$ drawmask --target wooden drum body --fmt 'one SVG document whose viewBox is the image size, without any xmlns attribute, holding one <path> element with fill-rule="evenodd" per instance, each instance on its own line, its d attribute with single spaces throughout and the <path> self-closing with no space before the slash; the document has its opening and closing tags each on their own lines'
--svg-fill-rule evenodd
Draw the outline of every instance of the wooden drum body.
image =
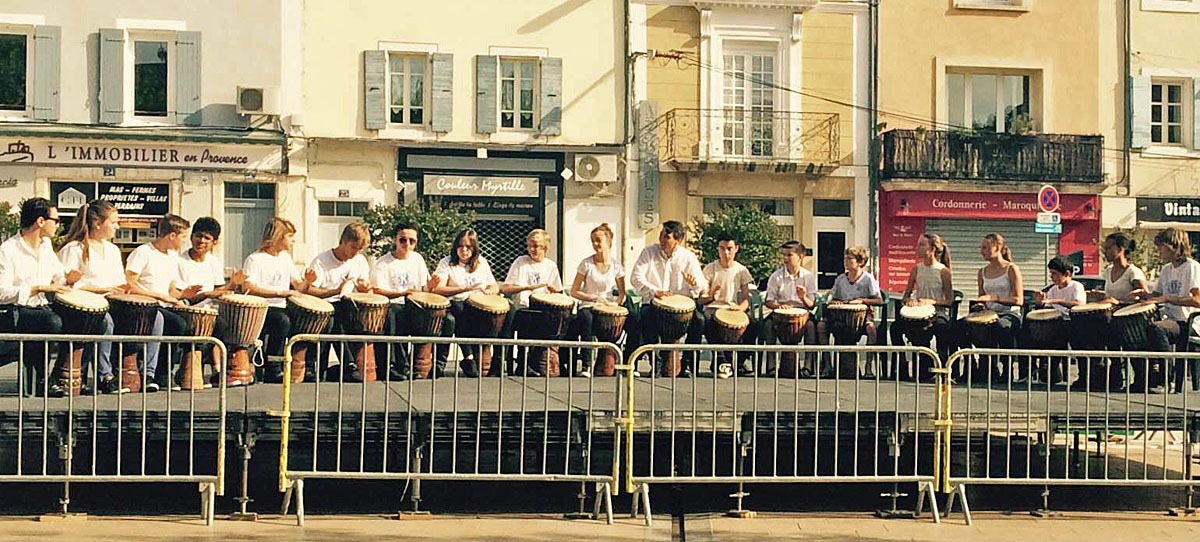
<svg viewBox="0 0 1200 542">
<path fill-rule="evenodd" d="M 372 293 L 354 292 L 343 295 L 343 299 L 350 303 L 356 315 L 349 323 L 353 333 L 375 335 L 381 332 L 385 324 L 390 300 L 384 296 Z M 361 373 L 364 382 L 377 381 L 376 366 L 374 355 L 374 343 L 365 342 L 358 345 L 354 352 L 355 362 Z"/>
<path fill-rule="evenodd" d="M 779 342 L 784 345 L 798 345 L 805 339 L 805 331 L 811 316 L 810 311 L 797 307 L 773 309 L 770 316 L 775 335 Z M 791 378 L 796 376 L 798 367 L 797 353 L 792 352 L 785 352 L 780 356 L 778 374 L 783 377 Z"/>
<path fill-rule="evenodd" d="M 108 298 L 110 313 L 114 321 L 114 334 L 119 335 L 136 335 L 145 336 L 151 333 L 159 305 L 155 299 L 135 294 L 111 294 Z M 122 387 L 136 393 L 141 390 L 141 375 L 137 361 L 138 354 L 135 348 L 131 353 L 128 349 L 122 358 Z M 159 348 L 159 343 L 147 344 L 147 348 Z"/>
<path fill-rule="evenodd" d="M 897 321 L 911 342 L 921 344 L 928 344 L 931 339 L 931 327 L 937 312 L 935 305 L 907 305 L 900 308 Z"/>
<path fill-rule="evenodd" d="M 1070 335 L 1070 341 L 1073 348 L 1083 350 L 1096 350 L 1103 349 L 1110 343 L 1109 338 L 1113 308 L 1112 304 L 1096 302 L 1078 305 L 1071 308 Z"/>
<path fill-rule="evenodd" d="M 535 311 L 533 317 L 526 320 L 518 331 L 521 336 L 532 339 L 551 340 L 561 339 L 565 333 L 571 318 L 575 300 L 569 296 L 559 293 L 535 293 L 530 296 L 530 310 Z M 559 376 L 559 362 L 558 347 L 533 347 L 529 349 L 527 363 L 540 374 L 555 377 Z"/>
<path fill-rule="evenodd" d="M 53 309 L 61 318 L 63 331 L 74 334 L 96 335 L 103 333 L 104 319 L 109 307 L 108 301 L 101 295 L 79 290 L 69 290 L 55 295 Z M 82 375 L 82 358 L 85 346 L 76 342 L 68 354 L 64 351 L 60 352 L 54 372 L 60 386 L 72 395 L 80 395 L 84 375 Z"/>
<path fill-rule="evenodd" d="M 447 298 L 438 294 L 422 292 L 416 292 L 407 296 L 405 308 L 403 312 L 408 322 L 412 335 L 436 337 L 440 336 L 445 318 L 451 304 Z M 433 345 L 429 343 L 414 344 L 414 357 L 412 371 L 412 378 L 428 378 L 433 369 Z"/>
<path fill-rule="evenodd" d="M 625 323 L 628 317 L 628 309 L 617 305 L 600 304 L 592 306 L 593 320 L 593 330 L 597 341 L 614 343 L 620 340 Z M 597 358 L 594 372 L 595 376 L 615 376 L 616 353 L 607 349 L 600 349 Z"/>
<path fill-rule="evenodd" d="M 178 306 L 171 310 L 189 322 L 189 326 L 192 330 L 192 336 L 199 337 L 212 337 L 218 315 L 218 310 L 214 308 L 195 306 Z M 180 389 L 202 389 L 206 386 L 203 374 L 203 361 L 204 349 L 192 345 L 183 356 L 181 366 L 182 376 L 180 380 Z"/>
<path fill-rule="evenodd" d="M 1031 339 L 1043 345 L 1052 345 L 1066 343 L 1062 333 L 1062 314 L 1056 309 L 1049 308 L 1030 311 L 1026 316 L 1025 322 Z"/>
<path fill-rule="evenodd" d="M 688 297 L 675 294 L 660 298 L 655 297 L 652 301 L 654 324 L 662 341 L 666 343 L 680 343 L 685 337 L 695 312 L 695 301 Z M 680 351 L 669 351 L 664 353 L 662 375 L 668 377 L 677 376 L 682 369 L 682 355 Z"/>
<path fill-rule="evenodd" d="M 833 303 L 825 307 L 829 322 L 830 332 L 834 337 L 837 344 L 856 344 L 862 334 L 865 323 L 870 311 L 866 305 L 856 304 Z"/>
<path fill-rule="evenodd" d="M 332 304 L 322 299 L 306 294 L 288 297 L 286 311 L 290 321 L 293 335 L 324 333 L 334 315 L 335 310 Z M 293 344 L 289 378 L 294 383 L 299 383 L 303 381 L 306 368 L 309 363 L 307 358 L 311 351 L 311 343 Z"/>
<path fill-rule="evenodd" d="M 258 339 L 262 332 L 269 306 L 266 299 L 255 296 L 240 294 L 226 294 L 218 299 L 219 318 L 224 322 L 229 334 L 230 358 L 226 378 L 226 386 L 250 385 L 254 380 L 248 350 Z"/>
<path fill-rule="evenodd" d="M 995 335 L 994 330 L 999 321 L 999 315 L 994 310 L 985 310 L 971 311 L 964 319 L 968 327 L 969 336 L 972 344 L 977 347 L 996 347 L 993 343 Z"/>
<path fill-rule="evenodd" d="M 713 340 L 718 344 L 739 344 L 750 323 L 749 316 L 743 311 L 733 309 L 723 308 L 715 311 L 713 315 Z"/>
<path fill-rule="evenodd" d="M 507 314 L 511 309 L 511 305 L 508 300 L 498 295 L 479 292 L 467 297 L 462 315 L 462 322 L 458 323 L 456 331 L 459 336 L 474 338 L 495 338 L 502 332 Z M 491 374 L 492 345 L 484 345 L 478 349 L 478 372 L 482 375 Z"/>
<path fill-rule="evenodd" d="M 1116 310 L 1112 315 L 1112 323 L 1120 337 L 1123 348 L 1129 350 L 1146 350 L 1149 339 L 1148 329 L 1157 316 L 1157 305 L 1152 303 L 1139 303 Z"/>
</svg>

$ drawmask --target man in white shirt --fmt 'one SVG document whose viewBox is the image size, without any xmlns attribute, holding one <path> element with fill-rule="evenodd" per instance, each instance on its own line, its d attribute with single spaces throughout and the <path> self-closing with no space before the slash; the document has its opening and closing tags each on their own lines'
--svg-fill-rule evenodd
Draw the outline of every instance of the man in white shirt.
<svg viewBox="0 0 1200 542">
<path fill-rule="evenodd" d="M 663 223 L 658 243 L 644 248 L 630 273 L 631 285 L 643 299 L 640 321 L 642 328 L 640 341 L 634 344 L 648 344 L 661 342 L 655 315 L 651 310 L 652 299 L 676 294 L 696 298 L 709 288 L 697 256 L 682 244 L 687 234 L 684 225 L 677 221 L 668 221 Z M 705 327 L 705 317 L 698 304 L 687 331 L 687 344 L 699 344 Z M 685 352 L 681 377 L 690 377 L 694 359 L 694 352 Z M 655 369 L 661 372 L 660 362 L 656 361 Z"/>
<path fill-rule="evenodd" d="M 421 254 L 416 251 L 419 235 L 417 228 L 410 223 L 398 223 L 394 231 L 394 250 L 376 261 L 370 273 L 370 282 L 374 293 L 387 297 L 391 300 L 384 331 L 387 336 L 410 336 L 419 331 L 412 328 L 411 319 L 405 316 L 407 295 L 424 291 L 430 287 L 431 277 L 426 261 Z M 411 374 L 406 345 L 391 344 L 391 362 L 392 380 L 407 380 Z M 455 320 L 444 317 L 440 337 L 451 337 L 455 329 Z M 445 369 L 449 348 L 436 348 L 437 368 Z M 387 352 L 389 345 L 385 343 L 376 344 L 376 352 Z"/>
<path fill-rule="evenodd" d="M 362 222 L 356 222 L 347 225 L 343 230 L 337 247 L 318 254 L 311 262 L 308 269 L 315 278 L 304 293 L 325 299 L 334 305 L 335 315 L 330 324 L 329 331 L 334 334 L 359 334 L 357 327 L 358 314 L 353 304 L 341 296 L 354 291 L 369 292 L 371 288 L 369 283 L 370 267 L 362 252 L 370 243 L 370 233 Z M 361 382 L 365 352 L 362 343 L 349 343 L 347 351 L 354 353 L 355 362 L 342 361 L 343 367 L 331 368 L 326 380 L 335 381 L 344 376 L 347 381 Z M 327 363 L 327 349 L 323 348 L 320 357 L 321 369 L 324 370 Z"/>
<path fill-rule="evenodd" d="M 548 232 L 539 228 L 531 231 L 527 236 L 526 242 L 528 254 L 521 256 L 514 260 L 504 282 L 500 288 L 502 294 L 514 297 L 514 307 L 507 315 L 500 337 L 512 337 L 515 330 L 526 330 L 536 327 L 543 327 L 536 320 L 538 313 L 529 310 L 529 301 L 532 294 L 545 292 L 560 293 L 564 290 L 556 262 L 546 258 L 550 240 Z M 502 360 L 510 360 L 508 348 L 502 348 Z M 539 336 L 538 339 L 560 339 L 561 336 Z M 562 331 L 567 330 L 565 325 Z"/>
<path fill-rule="evenodd" d="M 772 273 L 768 280 L 765 296 L 765 307 L 771 310 L 782 308 L 802 308 L 810 311 L 814 308 L 817 289 L 816 278 L 814 274 L 803 267 L 803 259 L 807 250 L 805 246 L 796 240 L 790 240 L 781 246 L 781 253 L 782 266 Z M 816 340 L 816 324 L 814 318 L 809 318 L 804 330 L 805 342 L 812 345 Z M 763 325 L 764 344 L 775 344 L 776 338 L 773 325 Z M 766 376 L 773 376 L 775 371 L 775 358 L 768 355 L 765 370 Z M 807 368 L 810 373 L 814 370 L 815 360 L 809 360 L 810 367 Z"/>
<path fill-rule="evenodd" d="M 0 331 L 8 333 L 38 333 L 53 334 L 62 333 L 62 319 L 50 309 L 46 294 L 53 294 L 64 290 L 66 281 L 64 270 L 53 249 L 50 239 L 59 229 L 58 209 L 45 198 L 35 197 L 26 200 L 22 205 L 20 216 L 20 232 L 0 245 Z M 21 383 L 23 393 L 31 395 L 44 389 L 41 383 L 50 365 L 45 344 L 37 340 L 23 344 L 23 358 L 25 363 L 34 368 L 38 381 Z M 66 391 L 58 385 L 50 392 L 55 395 L 61 395 Z"/>
<path fill-rule="evenodd" d="M 195 295 L 200 290 L 200 286 L 192 286 L 182 290 L 178 288 L 179 278 L 179 254 L 191 225 L 189 221 L 173 214 L 167 214 L 160 219 L 157 226 L 158 238 L 140 246 L 131 253 L 126 263 L 126 278 L 130 293 L 150 297 L 160 301 L 159 315 L 163 323 L 162 334 L 166 336 L 186 336 L 192 333 L 187 320 L 164 307 L 182 304 L 182 299 Z M 150 343 L 145 362 L 146 390 L 151 393 L 168 384 L 172 367 L 163 367 L 162 371 L 158 370 L 157 363 L 161 355 L 161 344 Z M 172 346 L 170 359 L 172 364 L 180 360 L 183 345 L 177 344 Z"/>
</svg>

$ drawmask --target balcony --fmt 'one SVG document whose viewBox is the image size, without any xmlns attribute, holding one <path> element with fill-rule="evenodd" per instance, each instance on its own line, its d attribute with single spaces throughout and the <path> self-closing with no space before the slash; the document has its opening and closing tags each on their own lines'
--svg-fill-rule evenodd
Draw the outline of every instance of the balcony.
<svg viewBox="0 0 1200 542">
<path fill-rule="evenodd" d="M 1017 135 L 998 133 L 983 134 L 925 130 L 892 130 L 882 134 L 882 176 L 886 179 L 939 179 L 1094 183 L 1103 182 L 1103 136 L 1051 134 Z"/>
<path fill-rule="evenodd" d="M 838 165 L 839 115 L 832 113 L 808 113 L 750 109 L 710 110 L 698 109 L 673 109 L 660 117 L 657 123 L 658 151 L 660 163 L 680 171 L 761 171 L 777 173 L 807 172 L 820 174 Z"/>
</svg>

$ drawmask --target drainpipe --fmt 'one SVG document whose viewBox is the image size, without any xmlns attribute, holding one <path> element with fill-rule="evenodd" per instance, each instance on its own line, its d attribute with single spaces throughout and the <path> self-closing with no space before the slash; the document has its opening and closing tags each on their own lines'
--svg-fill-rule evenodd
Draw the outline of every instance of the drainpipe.
<svg viewBox="0 0 1200 542">
<path fill-rule="evenodd" d="M 879 155 L 878 113 L 879 101 L 878 59 L 879 47 L 878 31 L 879 21 L 879 0 L 870 0 L 868 13 L 869 21 L 869 67 L 871 75 L 868 91 L 869 112 L 868 117 L 869 142 L 868 163 L 869 205 L 869 251 L 876 276 L 880 276 L 879 264 L 878 227 L 879 219 L 878 215 Z"/>
<path fill-rule="evenodd" d="M 1131 79 L 1132 75 L 1131 14 L 1132 0 L 1124 0 L 1123 5 L 1123 13 L 1124 63 L 1123 67 L 1124 85 L 1124 125 L 1122 147 L 1122 174 L 1121 183 L 1125 189 L 1125 195 L 1132 195 L 1131 176 L 1131 168 L 1130 164 L 1132 153 L 1131 143 L 1133 130 L 1132 123 L 1133 111 Z"/>
</svg>

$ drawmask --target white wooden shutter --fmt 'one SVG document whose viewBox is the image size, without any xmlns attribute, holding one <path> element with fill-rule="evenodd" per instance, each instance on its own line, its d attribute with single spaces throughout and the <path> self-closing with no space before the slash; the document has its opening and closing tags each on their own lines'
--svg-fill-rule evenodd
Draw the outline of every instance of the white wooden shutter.
<svg viewBox="0 0 1200 542">
<path fill-rule="evenodd" d="M 491 55 L 477 55 L 476 60 L 476 114 L 475 118 L 476 132 L 481 133 L 494 133 L 497 129 L 497 87 L 498 57 Z"/>
<path fill-rule="evenodd" d="M 124 117 L 124 94 L 123 89 L 124 77 L 123 73 L 124 63 L 125 31 L 121 29 L 100 29 L 99 36 L 100 48 L 98 122 L 106 124 L 118 124 L 122 122 Z"/>
<path fill-rule="evenodd" d="M 1151 144 L 1150 116 L 1150 77 L 1146 75 L 1131 76 L 1130 88 L 1132 104 L 1132 136 L 1130 144 L 1131 148 L 1145 148 Z"/>
<path fill-rule="evenodd" d="M 202 47 L 200 32 L 190 31 L 183 31 L 176 34 L 175 88 L 176 92 L 175 104 L 176 114 L 176 122 L 183 125 L 196 126 L 201 125 L 201 96 L 202 82 L 201 51 Z"/>
<path fill-rule="evenodd" d="M 369 50 L 363 52 L 364 80 L 364 128 L 371 130 L 379 130 L 385 128 L 387 123 L 387 100 L 385 94 L 386 84 L 387 52 L 378 50 Z"/>
<path fill-rule="evenodd" d="M 431 88 L 431 131 L 442 133 L 449 132 L 452 128 L 453 97 L 452 93 L 453 81 L 453 55 L 449 53 L 433 53 L 431 60 L 431 69 L 432 75 Z"/>
<path fill-rule="evenodd" d="M 539 132 L 544 135 L 561 135 L 561 129 L 562 62 L 561 58 L 547 57 L 541 59 L 539 68 L 540 74 L 540 115 Z"/>
</svg>

